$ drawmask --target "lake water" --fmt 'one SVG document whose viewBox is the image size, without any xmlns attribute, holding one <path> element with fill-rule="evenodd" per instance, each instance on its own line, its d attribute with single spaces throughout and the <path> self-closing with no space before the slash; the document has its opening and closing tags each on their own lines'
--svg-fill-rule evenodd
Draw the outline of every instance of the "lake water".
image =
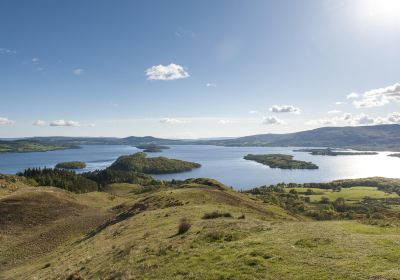
<svg viewBox="0 0 400 280">
<path fill-rule="evenodd" d="M 201 145 L 171 145 L 169 149 L 159 153 L 148 154 L 151 156 L 162 156 L 201 163 L 203 167 L 191 171 L 177 174 L 155 175 L 154 178 L 167 180 L 174 179 L 183 179 L 199 177 L 210 177 L 236 189 L 244 189 L 264 185 L 275 184 L 281 182 L 295 182 L 299 183 L 310 182 L 323 182 L 337 179 L 356 178 L 378 176 L 400 178 L 400 159 L 387 156 L 390 152 L 381 152 L 377 155 L 329 156 L 313 156 L 303 152 L 292 152 L 297 148 L 285 147 L 224 147 Z M 107 168 L 118 156 L 130 154 L 140 151 L 134 147 L 123 145 L 85 145 L 80 149 L 33 153 L 12 153 L 0 154 L 0 173 L 15 173 L 30 167 L 53 167 L 56 163 L 64 161 L 83 161 L 87 163 L 87 167 L 84 171 Z M 319 170 L 289 170 L 273 169 L 252 161 L 244 160 L 243 156 L 250 153 L 257 154 L 278 153 L 295 155 L 295 159 L 313 162 L 319 166 Z"/>
</svg>

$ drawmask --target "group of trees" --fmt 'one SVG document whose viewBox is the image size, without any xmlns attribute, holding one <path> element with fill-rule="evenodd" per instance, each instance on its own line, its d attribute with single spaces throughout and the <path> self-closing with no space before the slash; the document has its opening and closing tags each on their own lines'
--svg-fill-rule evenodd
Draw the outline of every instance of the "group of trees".
<svg viewBox="0 0 400 280">
<path fill-rule="evenodd" d="M 261 154 L 259 155 L 249 154 L 243 157 L 247 160 L 252 160 L 257 162 L 268 166 L 272 168 L 289 169 L 318 169 L 318 166 L 313 163 L 304 161 L 294 160 L 293 156 L 289 155 L 279 154 Z"/>
<path fill-rule="evenodd" d="M 340 197 L 333 201 L 326 197 L 323 197 L 318 201 L 311 202 L 309 195 L 313 195 L 317 193 L 311 188 L 307 189 L 305 193 L 300 193 L 293 188 L 287 191 L 288 185 L 282 184 L 273 185 L 269 187 L 265 186 L 246 191 L 246 193 L 251 193 L 267 203 L 280 206 L 293 214 L 299 214 L 310 217 L 317 220 L 346 219 L 380 218 L 389 217 L 393 217 L 400 218 L 400 214 L 396 211 L 392 211 L 390 205 L 399 205 L 400 199 L 396 198 L 384 199 L 373 199 L 366 197 L 357 202 L 348 203 L 345 198 Z M 290 184 L 291 187 L 304 187 L 305 184 Z M 332 186 L 338 191 L 340 187 L 336 184 Z"/>
<path fill-rule="evenodd" d="M 81 193 L 89 192 L 98 190 L 98 185 L 96 182 L 74 172 L 62 169 L 40 168 L 28 168 L 24 172 L 18 173 L 18 175 L 35 181 L 37 185 L 44 186 L 52 186 L 64 189 L 72 192 Z"/>
<path fill-rule="evenodd" d="M 146 154 L 141 152 L 135 154 L 126 156 L 122 156 L 117 159 L 108 169 L 112 170 L 125 171 L 132 171 L 140 173 L 151 174 L 157 174 L 174 173 L 186 171 L 189 171 L 195 168 L 199 168 L 201 165 L 197 163 L 184 161 L 181 160 L 171 159 L 164 157 L 158 157 L 148 158 Z"/>
</svg>

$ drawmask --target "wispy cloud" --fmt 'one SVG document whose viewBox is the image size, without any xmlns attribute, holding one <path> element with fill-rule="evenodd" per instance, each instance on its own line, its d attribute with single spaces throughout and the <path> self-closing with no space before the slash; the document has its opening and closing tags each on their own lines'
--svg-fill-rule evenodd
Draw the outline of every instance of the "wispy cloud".
<svg viewBox="0 0 400 280">
<path fill-rule="evenodd" d="M 305 123 L 306 125 L 315 126 L 326 126 L 335 125 L 336 123 L 337 122 L 333 119 L 325 118 L 322 119 L 310 120 Z"/>
<path fill-rule="evenodd" d="M 46 126 L 47 124 L 47 122 L 42 120 L 36 120 L 33 124 L 33 125 L 38 126 Z"/>
<path fill-rule="evenodd" d="M 211 83 L 206 83 L 206 87 L 215 87 L 216 85 L 217 84 Z"/>
<path fill-rule="evenodd" d="M 35 64 L 39 62 L 41 60 L 37 57 L 35 57 L 31 59 L 31 62 Z"/>
<path fill-rule="evenodd" d="M 342 112 L 339 110 L 331 110 L 326 113 L 331 114 L 338 114 Z"/>
<path fill-rule="evenodd" d="M 400 112 L 394 112 L 385 116 L 380 116 L 374 117 L 364 113 L 353 115 L 349 113 L 345 113 L 342 115 L 329 118 L 325 118 L 314 120 L 310 120 L 306 122 L 306 125 L 318 126 L 329 125 L 366 125 L 389 124 L 400 124 Z"/>
<path fill-rule="evenodd" d="M 148 80 L 173 80 L 186 78 L 190 76 L 188 72 L 181 66 L 173 63 L 172 63 L 168 65 L 163 65 L 153 66 L 147 69 L 146 71 L 146 75 Z"/>
<path fill-rule="evenodd" d="M 296 107 L 292 105 L 273 105 L 270 109 L 271 112 L 276 113 L 300 113 L 300 108 Z"/>
<path fill-rule="evenodd" d="M 220 121 L 219 119 L 217 123 L 223 125 L 225 125 L 231 123 L 231 121 L 230 120 L 222 119 Z"/>
<path fill-rule="evenodd" d="M 189 120 L 185 120 L 173 118 L 164 118 L 159 121 L 160 123 L 169 124 L 186 124 L 191 122 Z"/>
<path fill-rule="evenodd" d="M 359 94 L 354 92 L 351 93 L 346 96 L 346 99 L 354 99 L 359 97 Z"/>
<path fill-rule="evenodd" d="M 75 127 L 79 127 L 80 125 L 80 123 L 75 121 L 69 120 L 70 121 L 62 120 L 54 120 L 49 123 L 49 125 L 53 127 L 64 126 Z"/>
<path fill-rule="evenodd" d="M 256 110 L 251 110 L 247 113 L 250 114 L 258 114 L 258 111 Z"/>
<path fill-rule="evenodd" d="M 10 119 L 4 117 L 0 117 L 0 125 L 10 125 L 15 123 L 15 121 L 9 120 Z"/>
<path fill-rule="evenodd" d="M 348 103 L 342 101 L 338 101 L 334 103 L 336 104 L 334 105 L 343 105 Z"/>
<path fill-rule="evenodd" d="M 381 88 L 371 90 L 364 92 L 359 100 L 355 100 L 353 103 L 356 108 L 366 108 L 379 107 L 387 104 L 391 102 L 400 102 L 400 83 L 396 83 L 396 84 L 389 86 Z"/>
<path fill-rule="evenodd" d="M 264 116 L 262 123 L 268 125 L 280 125 L 285 123 L 284 121 L 274 116 L 266 116 L 265 118 Z"/>
<path fill-rule="evenodd" d="M 83 74 L 84 73 L 84 69 L 80 68 L 79 68 L 72 70 L 72 72 L 73 74 L 78 76 Z"/>
<path fill-rule="evenodd" d="M 5 48 L 0 48 L 0 54 L 16 54 L 17 52 L 17 51 Z"/>
</svg>

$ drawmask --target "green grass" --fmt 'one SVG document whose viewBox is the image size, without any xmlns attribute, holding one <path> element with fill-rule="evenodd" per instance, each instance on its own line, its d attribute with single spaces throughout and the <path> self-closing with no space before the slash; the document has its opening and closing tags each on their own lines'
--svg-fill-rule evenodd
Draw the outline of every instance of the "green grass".
<svg viewBox="0 0 400 280">
<path fill-rule="evenodd" d="M 155 190 L 143 192 L 132 192 L 142 187 L 134 184 L 113 184 L 104 192 L 95 192 L 83 194 L 74 194 L 59 190 L 54 190 L 59 198 L 85 206 L 87 210 L 65 217 L 69 229 L 73 225 L 87 225 L 87 221 L 97 224 L 90 215 L 95 215 L 99 219 L 103 217 L 103 226 L 88 237 L 86 228 L 65 231 L 62 221 L 54 221 L 50 227 L 28 227 L 25 234 L 17 235 L 0 231 L 0 250 L 8 254 L 0 254 L 1 265 L 0 279 L 65 279 L 74 272 L 85 279 L 352 279 L 400 279 L 400 225 L 385 226 L 353 220 L 345 221 L 315 221 L 300 215 L 293 215 L 280 207 L 266 203 L 250 194 L 236 192 L 212 180 L 196 179 L 174 188 L 162 186 Z M 379 198 L 386 195 L 372 187 L 354 187 L 335 193 L 326 190 L 314 189 L 333 199 L 339 194 L 345 195 L 347 199 L 362 199 L 365 194 Z M 50 236 L 49 231 L 65 237 L 50 249 L 38 245 L 39 249 L 32 247 L 37 241 L 31 237 Z M 178 226 L 183 217 L 192 224 L 188 231 L 178 235 Z M 221 217 L 214 219 L 203 219 L 204 215 L 215 211 L 222 213 L 230 213 L 233 217 Z M 23 253 L 27 255 L 23 261 L 13 259 Z M 38 187 L 35 192 L 53 191 Z M 33 195 L 26 193 L 25 199 L 29 200 Z M 239 219 L 243 214 L 245 219 Z"/>
<path fill-rule="evenodd" d="M 323 189 L 315 188 L 311 189 L 317 194 L 313 195 L 307 195 L 311 200 L 313 202 L 320 201 L 322 197 L 327 197 L 330 201 L 334 201 L 338 198 L 345 198 L 349 202 L 360 202 L 363 198 L 367 197 L 375 199 L 393 198 L 397 198 L 400 196 L 395 193 L 390 194 L 379 190 L 375 187 L 365 187 L 361 186 L 359 187 L 343 188 L 339 191 L 335 191 L 328 189 Z M 300 194 L 304 194 L 308 189 L 306 188 L 293 188 Z M 290 191 L 291 187 L 290 189 L 286 189 L 286 191 Z"/>
</svg>

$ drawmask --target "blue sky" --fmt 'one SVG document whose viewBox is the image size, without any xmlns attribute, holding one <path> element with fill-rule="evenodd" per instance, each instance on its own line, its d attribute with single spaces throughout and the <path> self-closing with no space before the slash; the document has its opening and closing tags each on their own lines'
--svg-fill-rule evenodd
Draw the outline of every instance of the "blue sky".
<svg viewBox="0 0 400 280">
<path fill-rule="evenodd" d="M 17 137 L 41 135 L 102 136 L 152 135 L 161 137 L 184 138 L 235 136 L 264 133 L 283 133 L 330 125 L 356 125 L 400 122 L 400 58 L 398 54 L 400 45 L 400 2 L 395 0 L 371 0 L 233 1 L 106 1 L 2 0 L 0 4 L 0 137 Z"/>
</svg>

